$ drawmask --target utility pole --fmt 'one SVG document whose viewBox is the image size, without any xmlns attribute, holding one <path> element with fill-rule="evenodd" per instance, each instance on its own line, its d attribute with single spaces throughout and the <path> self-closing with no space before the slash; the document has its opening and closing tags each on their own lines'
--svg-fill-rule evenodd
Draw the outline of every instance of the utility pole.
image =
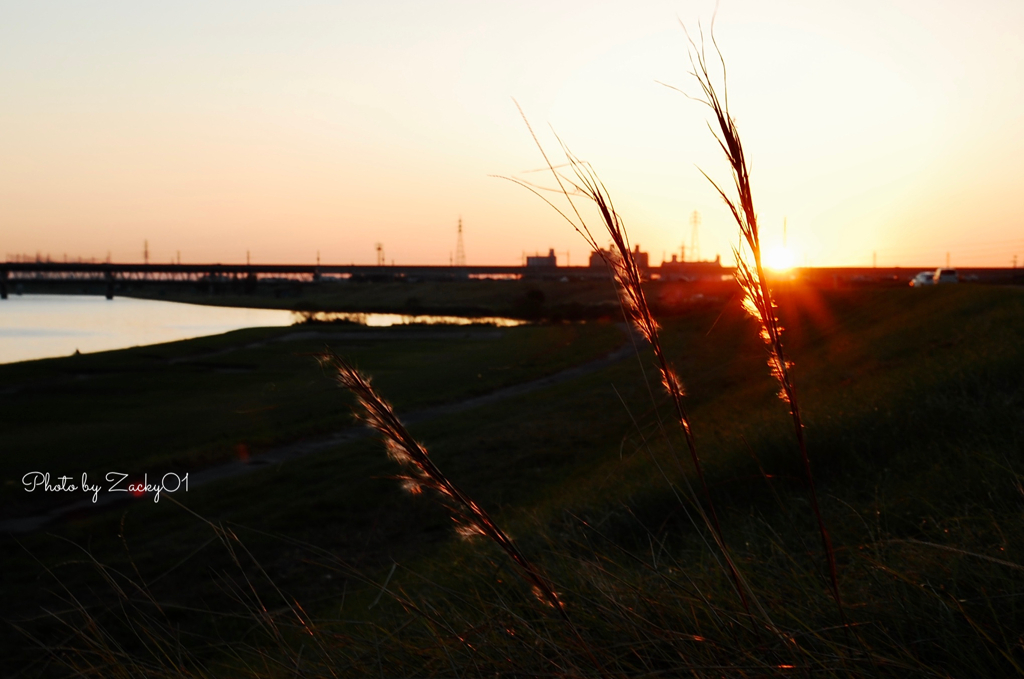
<svg viewBox="0 0 1024 679">
<path fill-rule="evenodd" d="M 691 224 L 691 237 L 690 250 L 693 261 L 699 261 L 700 257 L 699 244 L 699 227 L 701 223 L 701 216 L 699 212 L 694 210 L 691 216 L 690 222 Z M 685 251 L 684 253 L 684 261 L 685 259 Z"/>
<path fill-rule="evenodd" d="M 144 262 L 147 266 L 149 263 L 149 255 L 148 240 L 144 240 Z"/>
<path fill-rule="evenodd" d="M 251 251 L 247 250 L 246 257 L 246 262 L 247 266 L 250 265 L 250 252 Z"/>
<path fill-rule="evenodd" d="M 181 263 L 180 250 L 179 250 L 177 251 L 176 252 L 176 260 L 178 265 L 182 264 Z"/>
<path fill-rule="evenodd" d="M 458 222 L 458 230 L 457 245 L 454 260 L 454 265 L 460 267 L 466 267 L 466 258 L 464 249 L 462 225 L 462 220 L 460 215 Z"/>
</svg>

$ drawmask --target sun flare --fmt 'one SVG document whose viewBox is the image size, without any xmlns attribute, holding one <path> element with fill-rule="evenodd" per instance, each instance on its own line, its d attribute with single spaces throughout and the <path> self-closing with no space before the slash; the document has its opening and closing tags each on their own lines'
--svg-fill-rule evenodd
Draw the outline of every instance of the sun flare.
<svg viewBox="0 0 1024 679">
<path fill-rule="evenodd" d="M 765 257 L 764 263 L 767 268 L 776 271 L 786 271 L 794 267 L 795 259 L 793 252 L 789 248 L 783 247 L 776 247 L 768 252 Z"/>
</svg>

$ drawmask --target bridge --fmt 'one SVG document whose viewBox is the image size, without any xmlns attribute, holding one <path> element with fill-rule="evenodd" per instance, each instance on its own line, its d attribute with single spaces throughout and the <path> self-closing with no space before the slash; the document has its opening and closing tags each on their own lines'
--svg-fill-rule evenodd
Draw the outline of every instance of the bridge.
<svg viewBox="0 0 1024 679">
<path fill-rule="evenodd" d="M 53 290 L 76 289 L 113 298 L 116 293 L 138 285 L 158 284 L 193 287 L 202 291 L 255 293 L 258 289 L 270 285 L 300 286 L 307 283 L 353 281 L 455 281 L 485 278 L 541 280 L 591 280 L 607 279 L 608 273 L 604 266 L 490 266 L 263 264 L 178 264 L 37 262 L 0 262 L 0 298 L 6 299 L 12 287 L 16 293 L 25 288 Z M 797 278 L 816 287 L 833 287 L 905 285 L 920 271 L 935 267 L 877 267 L 800 268 L 782 276 Z M 714 262 L 670 262 L 644 270 L 651 278 L 667 281 L 719 280 L 733 271 Z M 961 279 L 983 283 L 1024 283 L 1024 268 L 960 268 Z"/>
<path fill-rule="evenodd" d="M 349 280 L 379 281 L 466 280 L 473 278 L 607 278 L 604 267 L 502 266 L 365 265 L 210 264 L 153 264 L 131 263 L 45 262 L 0 262 L 0 298 L 6 299 L 12 286 L 16 291 L 21 286 L 72 287 L 76 285 L 104 289 L 109 299 L 118 291 L 134 284 L 155 283 L 189 285 L 212 290 L 234 288 L 253 293 L 260 282 L 303 283 Z"/>
</svg>

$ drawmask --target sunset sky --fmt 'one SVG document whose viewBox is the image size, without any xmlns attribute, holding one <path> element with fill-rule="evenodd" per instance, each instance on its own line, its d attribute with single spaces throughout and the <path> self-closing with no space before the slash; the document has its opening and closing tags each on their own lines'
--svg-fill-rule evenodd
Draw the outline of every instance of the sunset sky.
<svg viewBox="0 0 1024 679">
<path fill-rule="evenodd" d="M 447 264 L 455 248 L 457 220 L 463 217 L 467 260 L 476 264 L 519 264 L 522 254 L 555 248 L 561 264 L 586 262 L 584 241 L 537 197 L 494 174 L 549 183 L 536 148 L 512 100 L 518 101 L 550 152 L 557 148 L 549 124 L 577 155 L 591 162 L 610 191 L 632 237 L 658 263 L 690 238 L 690 214 L 701 212 L 700 255 L 730 262 L 736 228 L 700 170 L 728 182 L 727 168 L 705 124 L 707 109 L 658 83 L 665 82 L 695 94 L 680 20 L 692 30 L 711 21 L 714 2 L 533 1 L 497 2 L 246 2 L 0 2 L 0 256 L 20 254 L 140 260 L 147 239 L 152 261 L 229 262 L 307 262 L 374 263 L 377 241 L 397 264 Z M 730 102 L 749 155 L 766 246 L 781 245 L 783 218 L 797 264 L 871 265 L 939 266 L 949 251 L 954 266 L 1024 264 L 1024 5 L 1020 0 L 859 0 L 721 0 L 715 32 L 728 65 Z"/>
</svg>

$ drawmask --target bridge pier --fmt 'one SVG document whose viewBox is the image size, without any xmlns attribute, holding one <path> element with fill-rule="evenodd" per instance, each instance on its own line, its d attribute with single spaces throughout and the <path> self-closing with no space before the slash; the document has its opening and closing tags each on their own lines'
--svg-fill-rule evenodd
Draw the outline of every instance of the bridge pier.
<svg viewBox="0 0 1024 679">
<path fill-rule="evenodd" d="M 7 286 L 9 273 L 7 269 L 3 269 L 0 273 L 0 299 L 8 299 L 8 288 Z"/>
<path fill-rule="evenodd" d="M 111 300 L 114 298 L 114 288 L 115 278 L 113 272 L 109 270 L 105 272 L 106 288 L 106 299 Z"/>
</svg>

